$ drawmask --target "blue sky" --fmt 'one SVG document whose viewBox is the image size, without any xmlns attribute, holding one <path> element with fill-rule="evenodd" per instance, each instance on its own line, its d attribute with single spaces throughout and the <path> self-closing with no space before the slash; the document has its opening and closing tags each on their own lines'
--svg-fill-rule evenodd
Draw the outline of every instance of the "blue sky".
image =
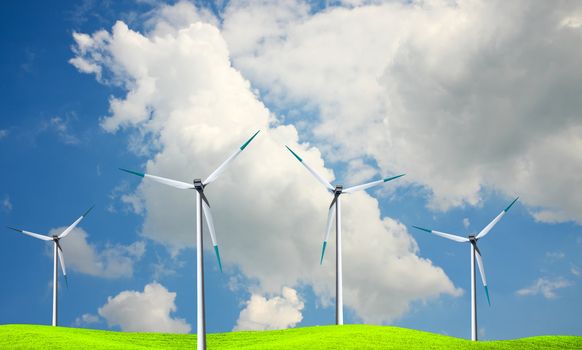
<svg viewBox="0 0 582 350">
<path fill-rule="evenodd" d="M 3 53 L 0 66 L 4 78 L 0 86 L 4 109 L 0 121 L 0 223 L 41 233 L 70 224 L 92 204 L 97 206 L 80 225 L 83 230 L 69 247 L 64 246 L 70 287 L 60 286 L 60 324 L 90 328 L 140 330 L 151 326 L 122 319 L 104 305 L 118 306 L 120 292 L 137 291 L 133 295 L 145 295 L 145 285 L 159 286 L 149 301 L 165 300 L 167 331 L 195 329 L 195 258 L 188 232 L 193 231 L 192 200 L 187 194 L 140 184 L 140 180 L 118 171 L 119 166 L 185 180 L 205 176 L 256 129 L 262 128 L 264 140 L 250 146 L 216 190 L 208 190 L 227 269 L 220 274 L 214 256 L 206 251 L 208 332 L 226 332 L 253 322 L 290 327 L 333 323 L 334 305 L 329 301 L 333 255 L 320 267 L 318 261 L 328 197 L 281 146 L 288 142 L 319 169 L 354 184 L 384 174 L 407 172 L 407 181 L 344 200 L 346 230 L 355 239 L 344 242 L 345 264 L 368 267 L 365 253 L 345 246 L 369 239 L 382 247 L 372 262 L 380 262 L 356 286 L 349 270 L 343 280 L 349 287 L 345 322 L 387 323 L 461 337 L 469 337 L 469 247 L 412 229 L 411 224 L 460 234 L 478 232 L 518 194 L 521 199 L 481 243 L 493 306 L 489 307 L 478 282 L 479 329 L 484 339 L 515 338 L 540 334 L 580 334 L 582 245 L 578 170 L 582 169 L 580 127 L 582 126 L 577 99 L 570 98 L 581 87 L 575 51 L 580 46 L 579 6 L 562 4 L 545 11 L 518 1 L 507 13 L 525 13 L 509 26 L 503 16 L 491 26 L 495 35 L 478 28 L 504 7 L 498 3 L 477 9 L 466 3 L 456 9 L 428 1 L 407 26 L 395 20 L 385 25 L 380 16 L 389 12 L 409 16 L 410 5 L 335 4 L 329 8 L 294 1 L 289 6 L 228 3 L 223 6 L 181 3 L 174 7 L 155 2 L 71 3 L 4 2 L 0 11 Z M 50 323 L 52 255 L 44 243 L 4 229 L 4 251 L 0 258 L 6 274 L 0 303 L 0 323 Z M 271 261 L 291 277 L 275 276 L 266 260 L 286 257 L 283 251 L 315 256 L 313 262 Z M 244 320 L 242 311 L 259 305 L 252 302 L 264 297 L 273 320 Z M 175 42 L 192 46 L 190 60 L 155 55 L 156 50 L 172 50 Z M 561 31 L 545 31 L 552 44 L 534 38 L 537 31 L 557 21 Z M 472 30 L 437 25 L 465 16 Z M 285 191 L 250 180 L 274 185 L 276 176 L 291 177 Z M 379 51 L 352 55 L 363 48 L 353 43 L 372 41 Z M 69 60 L 76 57 L 102 70 L 97 80 L 95 71 Z M 155 76 L 155 94 L 138 93 Z M 86 33 L 91 42 L 85 49 L 73 33 Z M 548 72 L 531 82 L 527 76 L 541 66 Z M 93 34 L 102 29 L 111 34 L 104 45 Z M 399 280 L 397 255 L 404 273 L 418 280 Z M 150 44 L 133 47 L 134 31 Z M 364 214 L 379 210 L 372 223 L 359 221 Z M 235 205 L 238 199 L 261 198 L 251 205 Z M 514 37 L 523 41 L 523 47 L 508 49 Z M 373 36 L 386 25 L 386 32 L 395 32 L 380 39 Z M 329 28 L 347 28 L 337 39 Z M 465 51 L 454 44 L 479 42 Z M 125 103 L 117 111 L 111 103 L 113 97 Z M 130 55 L 147 45 L 148 55 Z M 535 52 L 540 61 L 521 62 Z M 133 113 L 131 107 L 148 106 L 145 111 Z M 233 187 L 244 194 L 228 197 Z M 115 24 L 123 20 L 129 31 Z M 275 246 L 259 247 L 263 240 Z M 437 33 L 430 41 L 424 33 Z M 199 29 L 191 23 L 205 22 Z"/>
</svg>

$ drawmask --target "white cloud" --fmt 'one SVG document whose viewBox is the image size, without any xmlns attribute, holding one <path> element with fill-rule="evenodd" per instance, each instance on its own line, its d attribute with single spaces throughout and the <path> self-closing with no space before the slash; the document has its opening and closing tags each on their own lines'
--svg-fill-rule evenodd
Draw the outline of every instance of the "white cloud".
<svg viewBox="0 0 582 350">
<path fill-rule="evenodd" d="M 301 311 L 304 307 L 304 304 L 295 290 L 291 288 L 283 287 L 281 296 L 275 296 L 269 299 L 261 295 L 252 294 L 250 300 L 247 301 L 246 306 L 241 312 L 233 331 L 246 330 L 269 330 L 284 329 L 293 327 L 300 322 L 303 318 Z"/>
<path fill-rule="evenodd" d="M 545 253 L 546 257 L 546 258 L 553 261 L 565 259 L 565 253 L 560 251 L 550 251 Z"/>
<path fill-rule="evenodd" d="M 114 213 L 118 211 L 116 204 L 117 200 L 123 204 L 121 208 L 123 212 L 132 212 L 136 214 L 142 214 L 144 210 L 144 204 L 142 198 L 132 193 L 130 188 L 129 181 L 125 180 L 113 188 L 108 196 L 112 201 L 108 206 L 107 211 Z"/>
<path fill-rule="evenodd" d="M 82 315 L 78 317 L 77 317 L 73 323 L 73 327 L 85 327 L 100 322 L 100 319 L 98 315 L 90 314 L 91 313 L 86 313 Z"/>
<path fill-rule="evenodd" d="M 360 159 L 354 159 L 349 161 L 345 176 L 349 180 L 349 184 L 345 185 L 358 185 L 370 181 L 374 180 L 379 177 L 377 169 L 365 163 Z M 373 179 L 371 178 L 376 177 Z"/>
<path fill-rule="evenodd" d="M 133 212 L 137 214 L 142 214 L 144 210 L 144 207 L 142 198 L 136 195 L 132 194 L 125 194 L 120 197 L 121 202 L 125 204 L 130 206 Z"/>
<path fill-rule="evenodd" d="M 67 145 L 75 145 L 81 142 L 79 138 L 71 131 L 70 123 L 72 119 L 76 119 L 73 113 L 72 116 L 68 116 L 67 118 L 58 117 L 58 116 L 42 121 L 36 133 L 51 132 L 56 134 L 59 141 Z"/>
<path fill-rule="evenodd" d="M 8 130 L 4 129 L 0 129 L 0 140 L 1 140 L 8 136 L 9 132 Z"/>
<path fill-rule="evenodd" d="M 177 275 L 177 269 L 184 267 L 184 261 L 177 258 L 175 258 L 168 260 L 164 260 L 156 253 L 157 262 L 151 264 L 150 268 L 152 269 L 152 280 L 159 280 L 167 276 L 173 276 Z"/>
<path fill-rule="evenodd" d="M 122 331 L 133 332 L 153 332 L 176 333 L 190 333 L 191 327 L 184 319 L 172 317 L 172 313 L 176 312 L 175 300 L 176 296 L 176 292 L 170 292 L 162 285 L 156 282 L 145 285 L 143 292 L 135 291 L 124 291 L 113 297 L 108 297 L 107 303 L 98 309 L 99 315 L 107 320 L 109 327 L 119 326 Z"/>
<path fill-rule="evenodd" d="M 365 156 L 375 160 L 384 173 L 406 172 L 408 176 L 395 186 L 411 182 L 423 184 L 430 193 L 430 208 L 443 211 L 452 206 L 476 205 L 481 202 L 484 188 L 512 198 L 517 192 L 526 204 L 538 220 L 546 222 L 573 220 L 582 223 L 582 166 L 582 119 L 579 115 L 582 105 L 582 76 L 570 73 L 582 70 L 582 53 L 579 49 L 582 3 L 578 2 L 482 1 L 465 0 L 449 1 L 434 0 L 405 2 L 398 1 L 352 7 L 337 6 L 315 13 L 302 1 L 231 1 L 224 17 L 223 32 L 232 53 L 234 65 L 258 87 L 265 91 L 265 97 L 280 109 L 303 108 L 305 113 L 316 111 L 319 117 L 306 120 L 301 131 L 313 133 L 328 159 L 338 158 L 347 161 Z"/>
<path fill-rule="evenodd" d="M 104 129 L 111 132 L 124 128 L 135 135 L 134 143 L 146 147 L 152 158 L 145 164 L 145 172 L 189 182 L 194 178 L 207 175 L 259 128 L 263 131 L 220 178 L 208 187 L 206 193 L 212 206 L 221 253 L 226 270 L 235 267 L 248 279 L 258 283 L 256 292 L 264 295 L 280 292 L 283 286 L 310 285 L 322 303 L 327 306 L 334 293 L 334 249 L 330 249 L 323 266 L 318 266 L 323 233 L 330 196 L 283 147 L 286 143 L 328 179 L 333 180 L 333 172 L 325 167 L 320 151 L 306 143 L 300 144 L 295 126 L 275 124 L 275 118 L 258 99 L 247 80 L 230 65 L 228 48 L 218 29 L 211 24 L 196 22 L 168 31 L 162 36 L 133 32 L 122 22 L 117 22 L 110 33 L 99 32 L 90 37 L 91 46 L 79 42 L 78 57 L 97 65 L 128 91 L 125 97 L 111 98 L 110 115 L 100 120 Z M 412 301 L 432 299 L 442 294 L 461 295 L 444 272 L 430 261 L 419 257 L 416 243 L 403 224 L 391 218 L 381 216 L 377 200 L 366 193 L 358 193 L 346 197 L 343 203 L 344 289 L 344 303 L 366 322 L 390 322 L 406 313 Z M 167 246 L 175 253 L 194 244 L 194 198 L 191 191 L 181 191 L 143 180 L 135 194 L 143 199 L 145 214 L 142 235 Z"/>
<path fill-rule="evenodd" d="M 60 117 L 52 117 L 49 122 L 49 127 L 53 129 L 57 132 L 58 137 L 60 138 L 63 143 L 68 144 L 77 144 L 80 142 L 79 138 L 72 134 L 69 127 L 69 120 L 65 120 Z"/>
<path fill-rule="evenodd" d="M 464 218 L 463 221 L 463 226 L 466 230 L 470 225 L 470 221 L 469 218 Z"/>
<path fill-rule="evenodd" d="M 582 274 L 582 273 L 578 267 L 579 266 L 575 266 L 577 265 L 572 264 L 570 270 L 571 273 L 576 276 L 581 276 Z"/>
<path fill-rule="evenodd" d="M 97 79 L 101 81 L 101 68 L 98 64 L 92 63 L 88 60 L 82 57 L 82 56 L 86 54 L 87 50 L 91 49 L 94 45 L 98 44 L 101 39 L 102 41 L 102 36 L 96 35 L 90 36 L 85 34 L 74 32 L 73 35 L 76 44 L 73 48 L 73 50 L 77 55 L 77 56 L 69 60 L 69 63 L 76 67 L 79 71 L 90 74 L 92 73 L 96 75 Z M 105 34 L 105 31 L 100 33 Z"/>
<path fill-rule="evenodd" d="M 88 233 L 80 227 L 76 227 L 68 236 L 61 240 L 61 245 L 63 249 L 67 269 L 75 270 L 81 273 L 100 277 L 109 278 L 132 277 L 134 264 L 139 261 L 145 252 L 145 242 L 141 241 L 135 242 L 129 245 L 113 244 L 108 244 L 100 250 L 95 245 L 88 242 Z M 50 230 L 49 235 L 58 234 L 66 229 L 66 227 L 59 227 Z"/>
<path fill-rule="evenodd" d="M 2 209 L 5 212 L 11 212 L 13 208 L 12 202 L 11 201 L 9 195 L 5 195 L 1 203 Z"/>
<path fill-rule="evenodd" d="M 146 27 L 150 28 L 151 31 L 150 36 L 160 36 L 176 34 L 177 31 L 182 28 L 187 27 L 192 23 L 199 22 L 203 22 L 212 24 L 216 26 L 218 22 L 216 18 L 208 9 L 199 7 L 200 8 L 195 8 L 192 4 L 184 0 L 182 0 L 172 5 L 164 4 L 160 4 L 150 18 L 145 23 Z"/>
<path fill-rule="evenodd" d="M 545 278 L 542 277 L 536 280 L 533 284 L 528 287 L 519 290 L 515 293 L 520 296 L 534 296 L 539 294 L 543 295 L 547 299 L 553 299 L 557 298 L 556 290 L 559 289 L 569 287 L 573 285 L 573 282 L 567 280 L 561 277 L 553 279 Z"/>
</svg>

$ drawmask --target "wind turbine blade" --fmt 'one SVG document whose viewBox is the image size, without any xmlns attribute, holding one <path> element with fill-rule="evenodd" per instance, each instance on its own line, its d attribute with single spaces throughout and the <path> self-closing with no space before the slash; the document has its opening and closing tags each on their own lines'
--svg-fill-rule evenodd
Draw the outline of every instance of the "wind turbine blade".
<svg viewBox="0 0 582 350">
<path fill-rule="evenodd" d="M 166 185 L 180 189 L 194 189 L 194 185 L 192 184 L 187 183 L 166 178 L 137 172 L 121 168 L 118 168 L 121 170 L 128 173 L 145 178 L 147 178 Z"/>
<path fill-rule="evenodd" d="M 462 243 L 466 242 L 470 242 L 468 238 L 462 237 L 455 235 L 437 231 L 432 230 L 423 228 L 416 226 L 413 225 L 414 228 L 440 236 L 447 239 Z"/>
<path fill-rule="evenodd" d="M 93 205 L 72 224 L 63 231 L 58 237 L 59 239 L 62 238 L 66 237 L 82 220 L 93 208 L 95 206 Z"/>
<path fill-rule="evenodd" d="M 367 183 L 347 188 L 347 189 L 342 190 L 343 193 L 352 193 L 356 191 L 363 190 L 365 190 L 374 186 L 380 185 L 381 184 L 401 177 L 405 175 L 406 174 L 401 174 L 401 175 L 385 178 Z"/>
<path fill-rule="evenodd" d="M 67 287 L 68 287 L 68 282 L 67 277 L 66 270 L 62 248 L 61 249 L 60 243 L 57 243 L 57 253 L 59 258 L 60 264 Z"/>
<path fill-rule="evenodd" d="M 336 202 L 335 197 L 330 207 L 328 213 L 326 228 L 322 249 L 322 252 L 320 260 L 320 265 L 322 264 L 327 243 L 330 233 L 335 212 L 335 208 Z"/>
<path fill-rule="evenodd" d="M 301 164 L 305 166 L 308 171 L 321 183 L 327 188 L 331 191 L 333 191 L 334 187 L 326 180 L 312 168 L 300 157 L 292 150 L 287 146 L 285 147 L 294 155 L 296 159 L 300 161 Z"/>
<path fill-rule="evenodd" d="M 206 202 L 202 201 L 204 215 L 206 219 L 206 221 L 210 234 L 215 253 L 216 254 L 220 270 L 222 273 L 222 268 L 218 245 L 216 238 L 214 225 L 213 218 L 211 213 L 210 208 Z"/>
<path fill-rule="evenodd" d="M 519 197 L 515 199 L 514 199 L 512 203 L 506 208 L 496 217 L 475 237 L 479 239 L 483 237 L 489 233 L 489 232 L 501 219 L 519 198 Z"/>
<path fill-rule="evenodd" d="M 478 266 L 482 281 L 484 287 L 488 302 L 489 306 L 491 305 L 490 302 L 490 298 L 488 290 L 487 282 L 485 273 L 484 266 L 480 252 L 478 249 L 475 249 L 475 253 Z"/>
<path fill-rule="evenodd" d="M 51 241 L 54 240 L 50 237 L 32 232 L 19 229 L 7 226 L 8 228 L 24 234 L 32 237 L 46 241 Z"/>
<path fill-rule="evenodd" d="M 260 131 L 259 129 L 249 140 L 248 140 L 219 166 L 216 170 L 209 175 L 206 180 L 203 181 L 203 184 L 206 185 L 216 180 L 218 177 L 228 166 L 250 143 L 257 135 Z"/>
</svg>

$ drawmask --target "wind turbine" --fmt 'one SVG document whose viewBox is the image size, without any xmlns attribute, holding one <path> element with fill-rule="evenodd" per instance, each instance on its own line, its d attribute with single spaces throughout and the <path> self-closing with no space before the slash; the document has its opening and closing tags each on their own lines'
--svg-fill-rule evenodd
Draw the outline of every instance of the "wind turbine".
<svg viewBox="0 0 582 350">
<path fill-rule="evenodd" d="M 257 135 L 261 131 L 259 130 L 229 157 L 203 181 L 200 179 L 194 179 L 192 184 L 161 177 L 120 168 L 120 170 L 142 177 L 150 179 L 169 186 L 181 189 L 195 190 L 197 203 L 196 214 L 196 231 L 197 273 L 197 346 L 198 350 L 206 350 L 205 306 L 204 289 L 203 250 L 203 229 L 202 212 L 204 213 L 214 249 L 218 262 L 221 273 L 222 268 L 217 240 L 216 239 L 214 225 L 209 203 L 204 193 L 205 187 L 216 179 L 228 166 L 250 143 Z"/>
<path fill-rule="evenodd" d="M 58 265 L 57 256 L 60 261 L 60 265 L 66 282 L 68 284 L 62 248 L 59 241 L 67 236 L 93 208 L 93 205 L 81 216 L 61 233 L 57 235 L 53 235 L 52 237 L 23 230 L 17 228 L 7 227 L 11 229 L 32 237 L 45 241 L 52 241 L 53 243 L 53 301 L 52 326 L 58 326 Z"/>
<path fill-rule="evenodd" d="M 480 274 L 489 306 L 490 306 L 490 300 L 484 266 L 482 259 L 482 255 L 477 245 L 477 241 L 484 237 L 501 219 L 519 198 L 517 197 L 496 217 L 484 228 L 476 235 L 470 235 L 466 238 L 461 236 L 441 232 L 419 227 L 413 225 L 414 228 L 437 235 L 450 240 L 461 243 L 470 243 L 471 285 L 471 337 L 472 341 L 477 341 L 477 316 L 476 293 L 475 259 L 476 258 Z"/>
<path fill-rule="evenodd" d="M 343 189 L 343 185 L 335 185 L 335 187 L 326 180 L 305 162 L 292 150 L 287 145 L 286 147 L 305 168 L 322 184 L 333 194 L 333 198 L 329 208 L 326 229 L 322 248 L 322 252 L 320 260 L 320 264 L 322 264 L 329 235 L 332 224 L 332 220 L 335 213 L 336 233 L 336 325 L 343 325 L 343 314 L 342 263 L 341 221 L 341 205 L 340 196 L 345 193 L 352 193 L 358 191 L 367 189 L 398 178 L 404 176 L 405 174 L 395 176 L 381 179 L 367 183 Z"/>
</svg>

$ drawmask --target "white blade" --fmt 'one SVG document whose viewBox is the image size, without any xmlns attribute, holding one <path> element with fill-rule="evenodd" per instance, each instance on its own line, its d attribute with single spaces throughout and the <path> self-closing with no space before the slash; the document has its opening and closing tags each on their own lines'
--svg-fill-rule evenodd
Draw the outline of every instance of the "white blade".
<svg viewBox="0 0 582 350">
<path fill-rule="evenodd" d="M 206 180 L 203 181 L 203 184 L 206 185 L 216 180 L 218 177 L 227 167 L 242 151 L 238 149 L 229 157 L 213 172 L 208 176 Z"/>
<path fill-rule="evenodd" d="M 58 237 L 59 239 L 67 236 L 82 220 L 93 208 L 95 206 L 93 206 L 90 208 L 82 215 L 72 224 L 63 231 Z"/>
<path fill-rule="evenodd" d="M 202 201 L 203 207 L 203 211 L 206 221 L 207 226 L 209 230 L 212 242 L 212 243 L 215 247 L 217 244 L 217 240 L 216 240 L 214 224 L 212 215 L 209 207 L 205 201 Z"/>
<path fill-rule="evenodd" d="M 203 181 L 203 184 L 206 185 L 216 180 L 218 177 L 228 166 L 248 145 L 256 136 L 260 131 L 261 130 L 259 130 L 248 140 L 238 149 L 229 157 L 212 173 L 208 176 L 206 180 Z"/>
<path fill-rule="evenodd" d="M 481 277 L 483 285 L 486 286 L 487 286 L 486 276 L 485 274 L 484 267 L 481 254 L 476 249 L 475 253 L 477 262 Z"/>
<path fill-rule="evenodd" d="M 66 286 L 68 287 L 68 282 L 65 265 L 64 261 L 64 257 L 62 249 L 58 241 L 56 241 L 57 247 L 57 254 L 60 261 L 60 265 L 63 273 L 63 278 L 64 276 Z"/>
<path fill-rule="evenodd" d="M 462 243 L 466 242 L 470 242 L 468 238 L 462 237 L 455 235 L 437 231 L 427 229 L 412 225 L 414 226 L 412 227 L 418 228 L 417 229 L 437 235 L 447 239 Z"/>
<path fill-rule="evenodd" d="M 350 193 L 361 190 L 364 190 L 381 184 L 398 178 L 403 176 L 406 174 L 402 174 L 397 176 L 386 178 L 385 178 L 367 183 L 355 186 L 342 190 L 343 193 Z"/>
<path fill-rule="evenodd" d="M 295 156 L 297 160 L 299 160 L 301 164 L 303 164 L 310 173 L 321 183 L 331 191 L 333 191 L 334 187 L 326 180 L 312 168 L 300 157 L 293 151 L 287 146 L 286 146 L 289 151 Z"/>
<path fill-rule="evenodd" d="M 488 302 L 489 306 L 490 304 L 490 299 L 489 295 L 487 282 L 485 273 L 484 266 L 482 259 L 482 257 L 478 250 L 476 248 L 475 253 L 477 262 L 480 274 L 482 281 L 486 294 Z"/>
<path fill-rule="evenodd" d="M 210 209 L 210 208 L 207 203 L 203 200 L 202 203 L 203 207 L 203 211 L 210 234 L 215 253 L 217 257 L 220 270 L 222 273 L 222 266 L 219 252 L 218 245 L 215 233 L 215 229 L 212 215 Z"/>
<path fill-rule="evenodd" d="M 66 270 L 63 253 L 61 248 L 58 245 L 57 253 L 59 258 L 62 271 L 64 276 L 66 277 Z"/>
<path fill-rule="evenodd" d="M 43 235 L 15 228 L 9 227 L 7 227 L 13 230 L 17 231 L 29 236 L 46 241 L 51 241 L 54 240 L 50 237 Z"/>
<path fill-rule="evenodd" d="M 193 189 L 194 185 L 192 184 L 174 180 L 161 177 L 147 174 L 144 174 L 144 177 L 166 185 L 180 189 Z"/>
<path fill-rule="evenodd" d="M 333 220 L 335 213 L 335 208 L 336 204 L 335 203 L 329 208 L 328 215 L 326 229 L 324 239 L 324 241 L 328 241 L 332 225 Z"/>
<path fill-rule="evenodd" d="M 498 223 L 505 214 L 507 212 L 503 211 L 498 215 L 498 216 L 494 218 L 494 220 L 489 223 L 476 237 L 478 239 L 482 238 L 483 237 L 488 234 L 491 229 Z"/>
<path fill-rule="evenodd" d="M 505 209 L 487 225 L 476 237 L 478 240 L 488 234 L 491 229 L 496 225 L 507 212 L 511 207 L 518 199 L 520 197 L 518 197 Z"/>
<path fill-rule="evenodd" d="M 320 259 L 320 263 L 321 265 L 324 257 L 324 255 L 325 251 L 329 237 L 335 212 L 335 208 L 336 204 L 334 201 L 334 204 L 330 206 L 328 213 L 326 228 L 326 229 L 323 242 L 321 258 Z"/>
<path fill-rule="evenodd" d="M 119 169 L 121 170 L 141 177 L 148 178 L 157 182 L 173 187 L 180 189 L 194 189 L 194 185 L 192 184 L 187 183 L 166 178 L 137 172 L 121 168 Z"/>
</svg>

